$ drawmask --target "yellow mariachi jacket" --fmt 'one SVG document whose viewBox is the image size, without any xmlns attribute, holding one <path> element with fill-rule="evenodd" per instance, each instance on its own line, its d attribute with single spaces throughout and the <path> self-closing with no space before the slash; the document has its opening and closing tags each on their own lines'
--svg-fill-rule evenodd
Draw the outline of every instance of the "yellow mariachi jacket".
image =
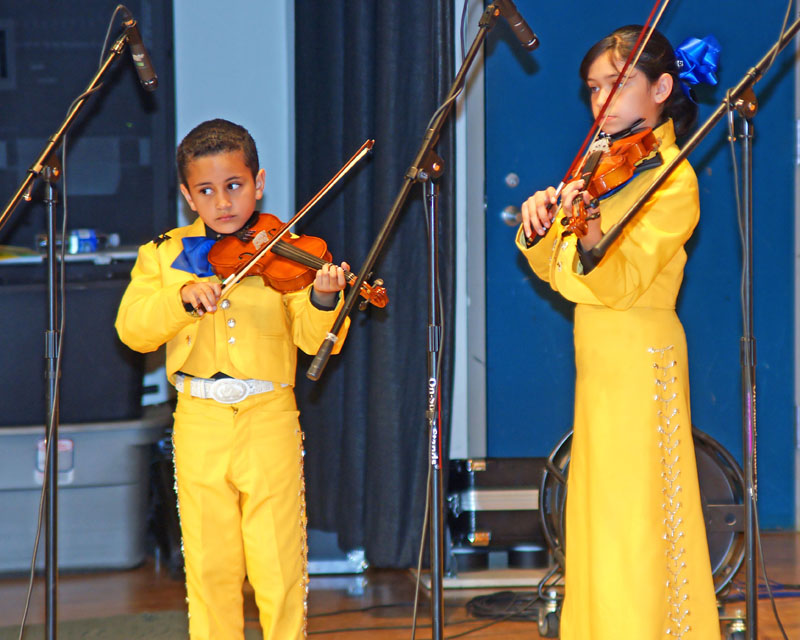
<svg viewBox="0 0 800 640">
<path fill-rule="evenodd" d="M 642 208 L 613 244 L 597 268 L 584 275 L 580 267 L 576 236 L 561 237 L 562 225 L 554 223 L 542 239 L 530 248 L 526 248 L 522 226 L 518 232 L 515 245 L 522 251 L 535 273 L 568 300 L 578 303 L 606 306 L 618 310 L 639 307 L 674 309 L 687 257 L 684 247 L 699 220 L 699 200 L 697 178 L 691 165 L 684 159 L 656 192 L 652 194 Z M 663 160 L 663 166 L 639 173 L 621 190 L 600 202 L 601 226 L 604 233 L 622 217 L 663 170 L 679 154 L 671 119 L 654 130 Z M 560 220 L 563 215 L 560 209 L 554 220 Z"/>
<path fill-rule="evenodd" d="M 334 322 L 343 303 L 342 295 L 336 309 L 328 311 L 319 309 L 310 302 L 310 286 L 297 292 L 283 294 L 265 285 L 259 276 L 245 277 L 230 292 L 215 312 L 196 317 L 186 311 L 180 295 L 181 288 L 189 282 L 220 281 L 215 277 L 202 277 L 170 266 L 183 249 L 182 237 L 205 236 L 205 224 L 198 218 L 193 224 L 174 229 L 163 236 L 140 247 L 129 284 L 121 301 L 115 325 L 121 341 L 138 352 L 151 352 L 166 344 L 166 374 L 174 384 L 174 376 L 189 360 L 193 366 L 187 373 L 199 376 L 210 376 L 217 371 L 294 386 L 297 347 L 310 354 L 316 353 Z M 347 318 L 332 352 L 339 353 L 349 325 Z"/>
</svg>

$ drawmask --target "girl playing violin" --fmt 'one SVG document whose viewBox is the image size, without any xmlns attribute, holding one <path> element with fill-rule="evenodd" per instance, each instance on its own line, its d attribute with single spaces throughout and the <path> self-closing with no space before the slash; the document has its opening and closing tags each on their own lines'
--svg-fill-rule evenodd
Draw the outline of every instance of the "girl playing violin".
<svg viewBox="0 0 800 640">
<path fill-rule="evenodd" d="M 662 170 L 649 161 L 628 182 L 597 203 L 585 190 L 584 179 L 573 180 L 563 188 L 559 204 L 553 186 L 536 192 L 522 206 L 523 223 L 516 241 L 535 273 L 574 305 L 574 331 L 576 370 L 574 425 L 567 491 L 565 593 L 560 625 L 562 640 L 653 640 L 670 637 L 700 640 L 719 637 L 719 624 L 696 468 L 689 403 L 688 359 L 684 332 L 674 308 L 687 257 L 684 247 L 699 219 L 698 183 L 692 167 L 684 160 L 653 195 L 595 266 L 586 255 Z M 674 50 L 662 35 L 654 31 L 601 127 L 610 136 L 641 126 L 652 127 L 664 165 L 677 155 L 676 136 L 684 134 L 696 118 L 697 108 L 682 81 Z M 583 59 L 579 73 L 590 90 L 592 114 L 598 115 L 642 28 L 627 25 L 594 44 Z M 582 198 L 588 218 L 584 236 L 562 235 L 561 218 L 571 216 Z"/>
<path fill-rule="evenodd" d="M 220 301 L 221 285 L 206 256 L 212 242 L 240 230 L 251 218 L 264 187 L 264 170 L 259 168 L 255 143 L 244 127 L 219 119 L 201 123 L 179 143 L 177 159 L 181 193 L 199 217 L 193 224 L 175 229 L 141 247 L 117 316 L 116 326 L 121 340 L 136 351 L 151 352 L 166 343 L 166 372 L 178 391 L 173 433 L 175 470 L 185 562 L 191 640 L 244 639 L 242 586 L 246 575 L 254 589 L 265 639 L 294 640 L 305 637 L 307 577 L 302 435 L 293 391 L 297 347 L 313 354 L 323 342 L 337 314 L 337 297 L 345 285 L 344 268 L 328 264 L 318 271 L 313 284 L 298 292 L 282 293 L 264 285 L 261 277 L 246 277 Z M 333 351 L 339 350 L 348 328 L 345 324 Z"/>
</svg>

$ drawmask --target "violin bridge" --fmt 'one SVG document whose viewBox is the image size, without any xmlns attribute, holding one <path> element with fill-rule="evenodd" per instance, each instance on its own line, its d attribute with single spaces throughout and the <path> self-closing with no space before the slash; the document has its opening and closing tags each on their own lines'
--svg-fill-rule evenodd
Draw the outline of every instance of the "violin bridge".
<svg viewBox="0 0 800 640">
<path fill-rule="evenodd" d="M 270 240 L 270 235 L 264 230 L 262 230 L 252 238 L 252 242 L 256 251 L 258 251 L 267 244 Z"/>
</svg>

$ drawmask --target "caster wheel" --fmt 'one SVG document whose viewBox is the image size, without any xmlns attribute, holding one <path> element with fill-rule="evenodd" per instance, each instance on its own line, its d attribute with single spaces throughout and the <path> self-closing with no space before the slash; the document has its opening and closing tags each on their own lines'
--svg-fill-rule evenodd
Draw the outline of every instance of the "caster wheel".
<svg viewBox="0 0 800 640">
<path fill-rule="evenodd" d="M 559 618 L 557 613 L 551 612 L 540 611 L 538 619 L 538 627 L 539 635 L 544 638 L 557 638 L 559 630 Z"/>
</svg>

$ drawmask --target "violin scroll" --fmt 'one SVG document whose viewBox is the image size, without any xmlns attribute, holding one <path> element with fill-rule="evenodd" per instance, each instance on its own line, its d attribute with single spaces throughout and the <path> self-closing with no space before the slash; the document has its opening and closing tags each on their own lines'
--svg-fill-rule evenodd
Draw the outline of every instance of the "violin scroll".
<svg viewBox="0 0 800 640">
<path fill-rule="evenodd" d="M 384 288 L 382 279 L 376 279 L 371 285 L 363 281 L 360 290 L 360 294 L 364 299 L 359 304 L 359 310 L 364 311 L 367 307 L 369 303 L 380 308 L 385 307 L 388 302 L 388 297 Z"/>
<path fill-rule="evenodd" d="M 597 210 L 590 214 L 587 211 L 587 206 L 593 207 L 597 206 L 596 199 L 588 205 L 586 205 L 580 195 L 573 206 L 573 211 L 577 210 L 577 214 L 571 217 L 567 216 L 561 219 L 561 223 L 565 228 L 562 232 L 562 238 L 574 233 L 579 238 L 585 237 L 588 232 L 588 221 L 599 218 L 601 214 Z"/>
</svg>

